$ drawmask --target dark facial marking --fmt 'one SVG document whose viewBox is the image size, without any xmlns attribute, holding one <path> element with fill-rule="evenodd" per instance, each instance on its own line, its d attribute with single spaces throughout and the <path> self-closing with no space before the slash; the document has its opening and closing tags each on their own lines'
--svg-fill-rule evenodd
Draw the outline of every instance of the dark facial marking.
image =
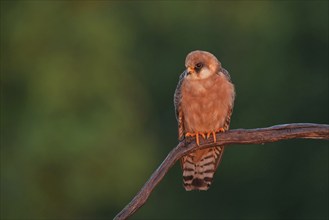
<svg viewBox="0 0 329 220">
<path fill-rule="evenodd" d="M 200 62 L 196 64 L 194 68 L 197 73 L 199 73 L 203 66 L 203 64 L 204 63 Z"/>
</svg>

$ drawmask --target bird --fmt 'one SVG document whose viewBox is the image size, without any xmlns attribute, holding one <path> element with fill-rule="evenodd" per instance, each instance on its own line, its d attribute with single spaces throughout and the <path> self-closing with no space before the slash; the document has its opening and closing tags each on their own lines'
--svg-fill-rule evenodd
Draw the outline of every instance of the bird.
<svg viewBox="0 0 329 220">
<path fill-rule="evenodd" d="M 186 70 L 180 76 L 174 95 L 174 102 L 176 117 L 178 124 L 178 137 L 179 141 L 183 141 L 187 137 L 195 137 L 197 146 L 200 146 L 200 138 L 208 139 L 212 136 L 214 143 L 216 142 L 216 132 L 226 132 L 229 128 L 235 97 L 235 89 L 228 71 L 223 68 L 220 61 L 212 54 L 206 51 L 196 50 L 191 52 L 186 56 L 185 63 Z M 183 185 L 186 191 L 197 190 L 203 191 L 208 190 L 213 180 L 214 174 L 218 166 L 221 161 L 224 150 L 224 146 L 215 146 L 204 149 L 196 150 L 184 156 L 180 160 L 181 166 L 183 173 Z"/>
</svg>

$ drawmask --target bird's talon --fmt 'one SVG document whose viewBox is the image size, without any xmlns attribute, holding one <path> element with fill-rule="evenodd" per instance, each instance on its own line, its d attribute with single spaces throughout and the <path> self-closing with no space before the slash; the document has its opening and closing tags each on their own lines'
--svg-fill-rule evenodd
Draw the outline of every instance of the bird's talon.
<svg viewBox="0 0 329 220">
<path fill-rule="evenodd" d="M 199 133 L 198 132 L 192 133 L 194 132 L 187 132 L 185 135 L 185 137 L 196 137 L 196 142 L 199 147 Z"/>
<path fill-rule="evenodd" d="M 200 145 L 200 140 L 199 135 L 200 135 L 205 139 L 206 139 L 206 135 L 202 132 L 197 132 L 193 133 L 191 132 L 187 132 L 185 135 L 185 137 L 196 137 L 196 142 L 199 147 Z"/>
<path fill-rule="evenodd" d="M 192 137 L 196 136 L 196 133 L 192 133 L 188 132 L 185 134 L 185 137 Z"/>
<path fill-rule="evenodd" d="M 214 131 L 212 131 L 213 139 L 214 143 L 216 143 L 216 132 Z"/>
<path fill-rule="evenodd" d="M 216 141 L 216 136 L 214 131 L 210 132 L 206 132 L 208 133 L 202 132 L 198 132 L 192 133 L 194 132 L 189 132 L 185 133 L 185 137 L 195 137 L 196 139 L 196 143 L 199 147 L 200 145 L 200 139 L 199 135 L 201 135 L 204 140 L 208 139 L 211 135 L 212 133 L 214 140 L 214 144 Z"/>
<path fill-rule="evenodd" d="M 199 134 L 200 133 L 196 132 L 196 142 L 198 146 L 200 146 L 199 141 Z"/>
</svg>

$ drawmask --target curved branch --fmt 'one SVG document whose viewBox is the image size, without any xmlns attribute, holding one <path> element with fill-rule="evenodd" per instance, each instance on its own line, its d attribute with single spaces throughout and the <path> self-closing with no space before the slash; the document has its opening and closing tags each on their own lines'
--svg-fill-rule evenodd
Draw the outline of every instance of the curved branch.
<svg viewBox="0 0 329 220">
<path fill-rule="evenodd" d="M 248 129 L 236 129 L 221 133 L 216 133 L 217 140 L 216 144 L 214 144 L 211 138 L 207 140 L 200 139 L 200 146 L 196 145 L 194 138 L 189 138 L 181 142 L 172 150 L 161 164 L 144 185 L 142 188 L 132 200 L 121 212 L 116 215 L 114 219 L 117 220 L 126 219 L 138 210 L 146 201 L 157 184 L 162 180 L 165 175 L 174 164 L 178 160 L 183 156 L 197 149 L 201 149 L 211 147 L 215 145 L 250 144 L 260 144 L 290 139 L 302 138 L 307 139 L 318 139 L 329 140 L 329 125 L 323 124 L 298 123 L 294 124 L 290 124 L 278 125 L 266 128 Z"/>
</svg>

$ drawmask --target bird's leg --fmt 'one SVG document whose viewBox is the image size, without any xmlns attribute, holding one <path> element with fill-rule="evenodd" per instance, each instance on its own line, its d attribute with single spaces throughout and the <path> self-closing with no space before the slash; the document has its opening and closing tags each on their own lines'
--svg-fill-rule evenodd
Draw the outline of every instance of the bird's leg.
<svg viewBox="0 0 329 220">
<path fill-rule="evenodd" d="M 185 137 L 192 137 L 196 136 L 196 133 L 188 132 L 185 134 Z"/>
<path fill-rule="evenodd" d="M 199 132 L 196 132 L 196 142 L 199 147 Z"/>
<path fill-rule="evenodd" d="M 203 137 L 203 139 L 206 139 L 206 136 L 204 132 L 199 132 L 197 133 Z"/>
<path fill-rule="evenodd" d="M 219 132 L 225 132 L 225 129 L 224 128 L 220 128 L 214 132 L 212 132 L 214 141 L 215 144 L 216 142 L 216 133 Z"/>
<path fill-rule="evenodd" d="M 187 132 L 185 135 L 185 137 L 194 137 L 195 135 L 196 139 L 196 142 L 198 146 L 200 146 L 199 135 L 200 135 L 205 139 L 206 139 L 206 135 L 202 132 L 197 132 L 193 133 L 191 132 Z"/>
<path fill-rule="evenodd" d="M 189 132 L 188 131 L 185 135 L 185 137 L 192 137 L 197 136 L 197 133 Z M 197 142 L 198 141 L 198 137 L 196 137 Z"/>
<path fill-rule="evenodd" d="M 207 140 L 209 138 L 212 133 L 214 143 L 216 143 L 217 139 L 216 138 L 216 132 L 224 132 L 225 131 L 224 128 L 219 128 L 219 129 L 215 131 L 211 131 L 207 133 Z"/>
<path fill-rule="evenodd" d="M 207 140 L 209 138 L 212 133 L 213 137 L 214 143 L 216 143 L 216 132 L 215 131 L 211 131 L 207 133 Z"/>
</svg>

